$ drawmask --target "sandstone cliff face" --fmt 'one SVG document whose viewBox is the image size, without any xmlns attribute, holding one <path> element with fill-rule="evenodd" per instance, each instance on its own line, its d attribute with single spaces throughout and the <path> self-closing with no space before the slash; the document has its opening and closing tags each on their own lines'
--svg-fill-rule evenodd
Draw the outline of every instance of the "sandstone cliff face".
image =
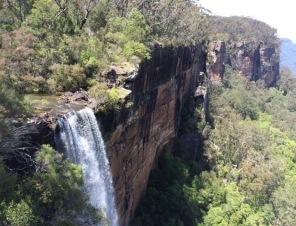
<svg viewBox="0 0 296 226">
<path fill-rule="evenodd" d="M 156 160 L 164 145 L 176 136 L 180 122 L 181 109 L 188 96 L 194 98 L 205 96 L 197 87 L 202 83 L 204 78 L 200 73 L 207 71 L 209 80 L 221 80 L 227 63 L 250 80 L 264 79 L 269 86 L 275 83 L 279 68 L 277 49 L 271 48 L 263 48 L 260 43 L 252 49 L 247 43 L 233 43 L 229 45 L 223 42 L 217 41 L 210 44 L 206 55 L 200 46 L 182 47 L 171 49 L 156 48 L 152 54 L 152 59 L 141 64 L 137 77 L 133 75 L 128 81 L 127 87 L 131 89 L 130 100 L 134 105 L 127 110 L 121 111 L 119 119 L 115 120 L 113 116 L 109 115 L 103 118 L 98 118 L 102 129 L 107 128 L 112 131 L 106 144 L 107 152 L 109 158 L 115 191 L 117 207 L 121 225 L 127 225 L 129 221 L 134 215 L 136 209 L 144 196 L 151 169 L 156 166 Z M 186 158 L 194 159 L 196 154 L 199 143 L 198 133 L 193 133 L 185 137 L 187 148 L 191 150 Z M 40 143 L 50 143 L 42 137 Z M 46 131 L 46 139 L 51 137 Z"/>
<path fill-rule="evenodd" d="M 207 72 L 210 80 L 219 80 L 223 79 L 223 75 L 226 63 L 234 69 L 239 71 L 241 75 L 245 76 L 249 81 L 253 80 L 264 79 L 266 86 L 271 86 L 276 83 L 277 76 L 279 73 L 279 53 L 277 49 L 273 47 L 264 47 L 263 43 L 243 42 L 234 42 L 226 44 L 220 41 L 216 41 L 209 44 L 207 62 Z"/>
<path fill-rule="evenodd" d="M 186 96 L 194 94 L 199 81 L 199 72 L 204 69 L 204 55 L 200 47 L 196 46 L 190 47 L 181 47 L 174 49 L 156 49 L 152 55 L 152 60 L 146 62 L 141 65 L 138 75 L 132 85 L 131 100 L 134 104 L 125 121 L 118 125 L 115 129 L 106 145 L 112 172 L 116 196 L 118 212 L 121 220 L 120 225 L 126 225 L 133 216 L 136 209 L 145 193 L 148 180 L 151 169 L 155 166 L 155 161 L 159 153 L 167 142 L 175 136 L 178 129 L 181 108 L 185 100 Z"/>
<path fill-rule="evenodd" d="M 222 80 L 226 64 L 230 65 L 241 74 L 251 80 L 264 79 L 268 86 L 275 83 L 278 70 L 277 54 L 274 48 L 264 48 L 259 44 L 253 48 L 249 44 L 241 43 L 234 43 L 228 46 L 225 42 L 217 41 L 210 44 L 206 56 L 199 46 L 181 47 L 174 49 L 156 49 L 152 55 L 152 59 L 142 64 L 137 75 L 128 86 L 132 91 L 130 99 L 134 104 L 130 111 L 123 116 L 122 122 L 115 127 L 106 145 L 112 172 L 116 196 L 118 212 L 121 220 L 120 224 L 125 226 L 129 222 L 145 193 L 150 171 L 156 164 L 157 157 L 163 146 L 176 136 L 180 119 L 180 112 L 185 100 L 188 95 L 194 96 L 199 84 L 203 82 L 203 78 L 200 73 L 206 71 L 210 80 Z M 192 149 L 196 149 L 199 144 L 192 142 L 197 140 L 198 134 L 191 134 L 195 137 L 187 136 L 188 142 L 194 144 Z M 101 121 L 105 126 L 108 121 Z"/>
<path fill-rule="evenodd" d="M 208 78 L 211 80 L 216 80 L 214 81 L 221 80 L 223 77 L 224 72 L 225 68 L 226 54 L 226 47 L 225 42 L 219 41 L 213 41 L 215 42 L 211 42 L 208 47 L 207 64 L 207 70 Z"/>
</svg>

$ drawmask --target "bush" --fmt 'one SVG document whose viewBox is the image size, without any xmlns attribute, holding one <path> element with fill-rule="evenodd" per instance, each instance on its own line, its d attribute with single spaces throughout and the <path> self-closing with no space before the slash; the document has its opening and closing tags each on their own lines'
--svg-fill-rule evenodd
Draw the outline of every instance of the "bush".
<svg viewBox="0 0 296 226">
<path fill-rule="evenodd" d="M 50 89 L 53 92 L 58 92 L 71 90 L 86 86 L 86 76 L 82 67 L 81 68 L 78 64 L 72 65 L 67 65 L 55 64 L 50 67 L 51 72 L 52 70 L 52 75 L 48 82 Z"/>
<path fill-rule="evenodd" d="M 130 42 L 125 43 L 123 49 L 124 54 L 129 60 L 132 56 L 136 56 L 140 58 L 145 58 L 150 59 L 149 49 L 142 43 L 132 41 L 128 41 Z"/>
<path fill-rule="evenodd" d="M 118 111 L 120 107 L 119 102 L 119 90 L 114 87 L 112 89 L 108 90 L 107 90 L 106 94 L 106 98 L 103 104 L 102 106 L 101 104 L 100 110 L 106 113 L 106 112 L 114 110 Z"/>
</svg>

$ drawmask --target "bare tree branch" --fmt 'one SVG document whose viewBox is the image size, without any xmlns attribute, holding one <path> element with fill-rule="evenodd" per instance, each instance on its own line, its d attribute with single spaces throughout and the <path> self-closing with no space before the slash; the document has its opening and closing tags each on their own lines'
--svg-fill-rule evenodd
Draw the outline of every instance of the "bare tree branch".
<svg viewBox="0 0 296 226">
<path fill-rule="evenodd" d="M 12 172 L 17 172 L 28 173 L 28 171 L 33 170 L 38 166 L 38 163 L 33 159 L 32 154 L 40 148 L 40 145 L 29 139 L 28 136 L 30 134 L 38 134 L 38 130 L 37 130 L 36 126 L 32 125 L 30 126 L 26 125 L 15 129 L 12 132 L 9 136 L 0 137 L 0 154 L 2 158 L 6 163 L 6 169 Z"/>
</svg>

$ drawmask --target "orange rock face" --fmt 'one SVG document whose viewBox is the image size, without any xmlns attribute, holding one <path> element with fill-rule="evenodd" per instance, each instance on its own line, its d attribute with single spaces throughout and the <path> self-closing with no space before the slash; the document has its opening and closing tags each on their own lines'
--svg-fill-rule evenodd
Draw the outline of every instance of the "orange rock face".
<svg viewBox="0 0 296 226">
<path fill-rule="evenodd" d="M 222 80 L 225 68 L 226 56 L 226 49 L 225 42 L 219 41 L 215 41 L 209 44 L 209 46 L 207 60 L 207 70 L 208 78 L 212 81 L 218 81 Z"/>
<path fill-rule="evenodd" d="M 263 43 L 247 42 L 237 42 L 227 43 L 220 41 L 215 41 L 210 43 L 208 47 L 207 62 L 207 70 L 208 78 L 213 81 L 219 81 L 223 79 L 224 69 L 225 71 L 225 65 L 229 65 L 235 70 L 239 71 L 239 74 L 246 77 L 246 79 L 250 81 L 253 80 L 264 79 L 266 86 L 272 86 L 276 81 L 277 77 L 279 73 L 279 55 L 278 51 L 275 47 L 267 48 L 263 47 Z"/>
<path fill-rule="evenodd" d="M 120 221 L 120 225 L 127 225 L 129 221 L 134 215 L 135 210 L 145 194 L 150 172 L 155 165 L 156 158 L 166 144 L 175 136 L 178 129 L 181 108 L 185 99 L 189 95 L 193 95 L 199 81 L 199 72 L 202 70 L 204 57 L 200 47 L 194 46 L 190 47 L 182 47 L 174 49 L 169 49 L 155 50 L 152 56 L 152 60 L 146 62 L 141 65 L 138 75 L 132 85 L 131 99 L 134 103 L 132 108 L 123 123 L 117 125 L 106 145 L 112 172 L 116 196 L 116 200 Z"/>
<path fill-rule="evenodd" d="M 110 137 L 106 145 L 111 168 L 116 197 L 116 203 L 120 220 L 120 225 L 126 225 L 134 216 L 135 211 L 144 196 L 151 169 L 156 166 L 156 160 L 163 148 L 176 134 L 178 130 L 182 106 L 189 95 L 194 95 L 198 84 L 202 84 L 202 77 L 199 73 L 207 71 L 207 77 L 211 80 L 222 80 L 225 68 L 225 64 L 229 64 L 241 74 L 251 80 L 264 79 L 267 85 L 272 85 L 275 81 L 278 71 L 277 65 L 270 62 L 275 52 L 271 49 L 264 49 L 259 46 L 252 50 L 244 43 L 236 43 L 232 46 L 228 46 L 223 42 L 218 41 L 211 43 L 206 55 L 199 46 L 183 47 L 172 49 L 155 49 L 150 60 L 141 64 L 138 74 L 130 80 L 128 86 L 131 90 L 130 100 L 134 104 L 124 116 L 121 111 L 120 121 L 112 130 Z M 112 127 L 113 121 L 100 121 L 103 125 Z"/>
</svg>

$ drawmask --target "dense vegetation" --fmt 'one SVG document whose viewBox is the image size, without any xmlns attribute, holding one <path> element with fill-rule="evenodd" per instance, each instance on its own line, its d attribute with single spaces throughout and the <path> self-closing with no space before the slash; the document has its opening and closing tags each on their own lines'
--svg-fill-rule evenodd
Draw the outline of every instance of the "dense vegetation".
<svg viewBox="0 0 296 226">
<path fill-rule="evenodd" d="M 208 89 L 210 93 L 207 119 L 208 123 L 203 131 L 204 144 L 201 150 L 204 156 L 196 162 L 182 160 L 178 155 L 174 156 L 166 152 L 159 159 L 159 167 L 151 175 L 145 199 L 138 211 L 138 217 L 133 221 L 134 225 L 198 225 L 202 226 L 211 225 L 296 225 L 295 208 L 296 155 L 295 108 L 296 80 L 288 69 L 282 69 L 277 88 L 265 88 L 263 81 L 248 82 L 235 71 L 227 67 L 223 83 L 209 84 Z"/>
<path fill-rule="evenodd" d="M 82 190 L 83 181 L 82 176 L 81 167 L 62 159 L 62 155 L 58 153 L 48 145 L 44 145 L 36 154 L 35 162 L 37 171 L 29 175 L 18 175 L 7 172 L 6 168 L 1 159 L 0 166 L 0 177 L 2 185 L 0 189 L 0 221 L 1 225 L 27 226 L 40 225 L 91 225 L 105 221 L 100 212 L 87 203 L 88 198 Z"/>
<path fill-rule="evenodd" d="M 189 0 L 141 1 L 137 0 L 123 1 L 114 0 L 110 1 L 104 0 L 97 1 L 89 0 L 0 0 L 0 177 L 2 184 L 0 191 L 0 225 L 92 225 L 100 220 L 100 210 L 93 209 L 87 203 L 88 198 L 82 190 L 83 181 L 81 175 L 81 168 L 72 164 L 49 146 L 40 146 L 27 140 L 24 129 L 21 125 L 32 111 L 29 101 L 23 98 L 24 93 L 57 93 L 67 91 L 73 91 L 83 88 L 88 90 L 90 95 L 105 101 L 101 108 L 103 113 L 108 113 L 112 108 L 118 110 L 118 99 L 121 91 L 115 87 L 109 90 L 104 80 L 103 76 L 112 64 L 129 71 L 137 68 L 140 61 L 150 58 L 151 51 L 156 43 L 161 46 L 170 45 L 180 45 L 200 42 L 206 38 L 209 21 L 207 16 L 194 1 Z"/>
<path fill-rule="evenodd" d="M 281 39 L 282 42 L 281 47 L 281 55 L 280 53 L 281 65 L 284 66 L 289 67 L 295 76 L 296 74 L 296 57 L 295 59 L 296 53 L 296 44 L 291 41 L 291 40 L 282 38 L 284 39 Z"/>
<path fill-rule="evenodd" d="M 271 47 L 279 47 L 280 41 L 276 36 L 277 30 L 271 27 L 265 23 L 251 18 L 235 16 L 229 17 L 220 17 L 216 16 L 212 18 L 210 26 L 210 40 L 219 40 L 227 42 L 231 41 L 240 42 L 244 41 L 245 42 L 252 42 L 257 45 L 259 41 L 266 46 Z"/>
<path fill-rule="evenodd" d="M 101 110 L 106 114 L 111 109 L 118 109 L 119 90 L 114 87 L 109 91 L 103 77 L 110 65 L 115 65 L 129 71 L 137 68 L 141 61 L 149 58 L 154 45 L 165 46 L 174 46 L 195 43 L 204 43 L 208 40 L 247 41 L 255 44 L 259 41 L 270 47 L 278 47 L 279 42 L 275 35 L 276 31 L 263 23 L 252 19 L 239 17 L 223 18 L 218 17 L 210 18 L 194 0 L 158 0 L 146 1 L 132 0 L 128 1 L 108 0 L 95 1 L 89 0 L 0 0 L 0 180 L 3 185 L 0 189 L 0 225 L 92 225 L 100 221 L 107 223 L 101 216 L 101 210 L 97 210 L 88 205 L 88 199 L 82 190 L 81 167 L 75 166 L 49 146 L 34 146 L 35 155 L 29 155 L 25 148 L 20 125 L 31 111 L 30 104 L 23 98 L 22 94 L 31 92 L 56 93 L 83 88 L 88 89 L 90 95 L 106 100 Z M 200 109 L 192 113 L 183 112 L 183 120 L 180 133 L 184 134 L 191 130 L 203 131 L 203 156 L 197 161 L 188 162 L 182 159 L 182 139 L 174 144 L 176 157 L 167 152 L 159 158 L 159 168 L 152 173 L 146 197 L 133 224 L 138 225 L 295 225 L 295 162 L 296 133 L 294 112 L 296 108 L 296 82 L 288 69 L 283 69 L 277 88 L 265 88 L 262 81 L 248 83 L 228 67 L 223 84 L 209 84 L 210 93 L 207 122 L 196 122 Z M 17 170 L 9 161 L 13 158 L 26 167 Z"/>
<path fill-rule="evenodd" d="M 19 94 L 35 92 L 57 93 L 63 91 L 75 90 L 81 88 L 93 88 L 91 94 L 97 97 L 100 93 L 108 101 L 109 95 L 105 96 L 107 87 L 102 81 L 101 77 L 111 65 L 116 65 L 128 71 L 137 68 L 140 61 L 146 58 L 150 58 L 150 52 L 155 42 L 161 45 L 180 45 L 205 40 L 209 22 L 208 17 L 194 1 L 188 0 L 143 1 L 135 0 L 130 1 L 104 0 L 97 1 L 87 0 L 80 1 L 76 0 L 71 1 L 63 0 L 19 0 L 2 0 L 0 4 L 0 94 L 7 93 L 7 99 L 2 94 L 0 98 L 5 98 L 4 103 L 0 102 L 0 125 L 5 124 L 4 115 L 12 116 L 7 106 L 10 104 L 18 107 L 20 116 L 27 112 L 22 105 L 22 97 L 8 98 L 14 93 Z"/>
</svg>

